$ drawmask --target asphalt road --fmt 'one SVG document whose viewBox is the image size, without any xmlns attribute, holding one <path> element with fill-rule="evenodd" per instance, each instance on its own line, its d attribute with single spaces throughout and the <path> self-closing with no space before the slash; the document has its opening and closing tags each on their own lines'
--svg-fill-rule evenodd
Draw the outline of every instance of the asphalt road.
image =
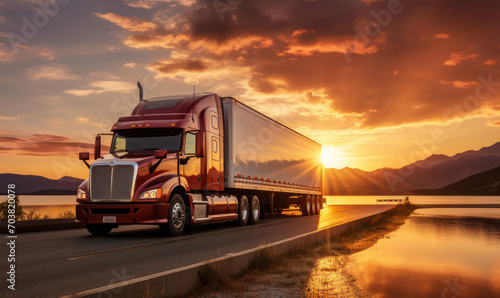
<svg viewBox="0 0 500 298">
<path fill-rule="evenodd" d="M 390 209 L 392 205 L 337 205 L 325 207 L 319 216 L 302 217 L 298 212 L 286 212 L 279 216 L 269 216 L 258 224 L 242 227 L 229 223 L 223 223 L 192 227 L 180 237 L 170 238 L 161 236 L 156 226 L 124 226 L 113 230 L 108 236 L 92 236 L 84 229 L 52 231 L 19 234 L 16 243 L 16 291 L 7 290 L 8 253 L 7 235 L 0 235 L 2 284 L 0 291 L 0 297 L 56 297 L 94 288 L 183 266 L 256 247 L 262 244 L 281 240 L 316 230 L 361 218 Z"/>
</svg>

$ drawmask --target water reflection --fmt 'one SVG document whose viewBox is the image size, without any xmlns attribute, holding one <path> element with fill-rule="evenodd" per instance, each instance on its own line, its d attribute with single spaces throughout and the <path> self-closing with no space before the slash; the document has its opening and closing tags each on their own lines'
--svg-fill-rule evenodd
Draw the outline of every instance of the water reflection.
<svg viewBox="0 0 500 298">
<path fill-rule="evenodd" d="M 388 297 L 420 297 L 424 296 L 447 297 L 500 297 L 500 219 L 449 218 L 428 216 L 421 216 L 417 214 L 410 217 L 401 228 L 390 234 L 384 239 L 379 240 L 374 246 L 364 251 L 354 254 L 350 258 L 350 272 L 356 277 L 358 286 L 373 296 Z"/>
</svg>

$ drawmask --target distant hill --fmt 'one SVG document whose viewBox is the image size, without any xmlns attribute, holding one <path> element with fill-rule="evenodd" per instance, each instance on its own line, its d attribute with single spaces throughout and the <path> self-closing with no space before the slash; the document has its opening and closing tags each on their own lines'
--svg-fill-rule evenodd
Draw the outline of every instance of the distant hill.
<svg viewBox="0 0 500 298">
<path fill-rule="evenodd" d="M 429 195 L 500 195 L 500 167 L 498 167 L 493 169 L 477 174 L 471 176 L 447 186 L 439 189 L 422 189 L 411 191 L 416 194 Z"/>
<path fill-rule="evenodd" d="M 16 194 L 25 195 L 37 194 L 38 195 L 67 195 L 76 194 L 78 187 L 84 180 L 66 176 L 56 180 L 49 179 L 41 176 L 29 175 L 7 174 L 0 174 L 0 194 L 4 195 L 7 194 L 7 185 L 13 183 L 16 185 Z"/>
<path fill-rule="evenodd" d="M 451 156 L 441 155 L 433 155 L 423 160 L 418 161 L 399 169 L 384 168 L 369 172 L 348 168 L 344 168 L 340 170 L 334 169 L 325 169 L 324 186 L 325 194 L 330 195 L 375 195 L 408 194 L 413 190 L 418 189 L 439 189 L 468 177 L 500 166 L 500 142 L 489 147 L 485 147 L 476 151 L 471 150 Z"/>
</svg>

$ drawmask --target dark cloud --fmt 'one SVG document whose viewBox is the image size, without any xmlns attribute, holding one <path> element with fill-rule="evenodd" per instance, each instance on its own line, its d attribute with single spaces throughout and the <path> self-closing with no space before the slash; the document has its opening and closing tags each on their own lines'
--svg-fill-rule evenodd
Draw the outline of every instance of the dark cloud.
<svg viewBox="0 0 500 298">
<path fill-rule="evenodd" d="M 213 1 L 207 0 L 205 1 L 198 1 L 200 5 L 198 9 L 190 10 L 187 15 L 191 28 L 191 34 L 194 39 L 210 39 L 222 43 L 231 39 L 255 35 L 275 38 L 282 34 L 291 35 L 298 30 L 305 30 L 298 40 L 300 44 L 312 44 L 324 37 L 333 37 L 339 40 L 352 35 L 354 24 L 364 15 L 368 15 L 372 7 L 360 1 L 314 1 L 292 0 L 264 1 L 266 0 L 244 1 L 233 9 L 219 9 L 224 21 L 220 20 L 217 10 L 213 5 Z"/>
<path fill-rule="evenodd" d="M 173 48 L 189 57 L 183 60 L 163 59 L 151 65 L 156 71 L 169 74 L 176 71 L 201 72 L 215 69 L 206 65 L 209 61 L 221 62 L 221 69 L 229 64 L 250 69 L 246 76 L 249 87 L 262 94 L 304 94 L 308 102 L 316 103 L 319 99 L 308 95 L 315 90 L 324 90 L 325 96 L 321 99 L 328 101 L 331 110 L 343 114 L 354 113 L 364 115 L 362 126 L 375 127 L 444 119 L 443 115 L 470 96 L 474 96 L 479 76 L 487 77 L 491 74 L 494 82 L 500 81 L 500 72 L 493 62 L 498 58 L 500 44 L 498 14 L 500 6 L 498 1 L 433 0 L 401 1 L 396 14 L 387 13 L 389 1 L 364 2 L 360 1 L 306 1 L 300 0 L 256 1 L 242 1 L 240 5 L 226 10 L 219 15 L 210 0 L 200 1 L 184 12 L 177 26 L 167 32 L 134 35 L 126 40 L 129 46 L 147 48 Z M 498 104 L 500 96 L 492 92 L 487 104 Z M 452 115 L 463 117 L 465 113 L 473 112 L 479 106 Z M 372 22 L 372 36 L 366 30 L 367 22 Z M 353 53 L 345 55 L 348 49 Z"/>
<path fill-rule="evenodd" d="M 16 137 L 4 136 L 0 136 L 0 142 L 3 143 L 13 143 L 25 141 L 23 139 Z"/>
<path fill-rule="evenodd" d="M 34 134 L 26 138 L 21 138 L 9 136 L 0 136 L 0 141 L 4 146 L 0 147 L 0 151 L 8 151 L 11 155 L 46 156 L 67 156 L 70 154 L 74 154 L 76 159 L 76 154 L 81 151 L 91 151 L 93 148 L 93 144 L 72 140 L 67 137 L 49 134 Z"/>
<path fill-rule="evenodd" d="M 173 60 L 163 61 L 158 61 L 151 64 L 152 67 L 158 71 L 166 74 L 170 73 L 174 73 L 180 71 L 201 72 L 207 69 L 206 65 L 203 61 L 199 60 L 191 59 L 177 59 Z"/>
</svg>

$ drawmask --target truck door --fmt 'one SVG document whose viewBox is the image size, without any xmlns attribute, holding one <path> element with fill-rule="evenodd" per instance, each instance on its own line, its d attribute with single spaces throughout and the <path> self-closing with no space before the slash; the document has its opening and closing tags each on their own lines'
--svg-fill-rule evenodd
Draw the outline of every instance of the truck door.
<svg viewBox="0 0 500 298">
<path fill-rule="evenodd" d="M 208 174 L 208 188 L 212 190 L 221 190 L 223 183 L 223 178 L 221 170 L 222 144 L 220 134 L 219 119 L 215 109 L 209 109 L 208 125 L 207 136 L 208 144 L 207 148 L 210 153 L 210 157 L 207 162 Z"/>
<path fill-rule="evenodd" d="M 196 137 L 195 133 L 188 132 L 185 134 L 184 149 L 184 157 L 190 157 L 185 165 L 182 166 L 183 176 L 186 177 L 188 183 L 191 189 L 201 189 L 201 158 L 194 157 L 196 154 Z"/>
</svg>

